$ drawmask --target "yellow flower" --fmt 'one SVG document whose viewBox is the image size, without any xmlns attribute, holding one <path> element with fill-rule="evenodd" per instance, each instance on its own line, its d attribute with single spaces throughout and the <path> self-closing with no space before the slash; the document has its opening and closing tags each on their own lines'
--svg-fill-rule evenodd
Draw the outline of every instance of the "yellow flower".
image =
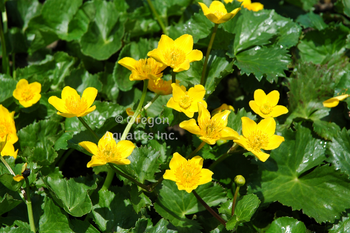
<svg viewBox="0 0 350 233">
<path fill-rule="evenodd" d="M 92 87 L 87 87 L 84 91 L 81 98 L 79 94 L 78 94 L 76 90 L 66 85 L 62 91 L 61 95 L 62 99 L 55 96 L 51 96 L 47 101 L 52 105 L 58 110 L 57 114 L 68 118 L 75 117 L 82 117 L 90 113 L 96 109 L 96 105 L 91 107 L 97 95 L 97 89 Z"/>
<path fill-rule="evenodd" d="M 80 142 L 79 145 L 84 148 L 93 155 L 91 161 L 88 162 L 87 167 L 91 167 L 104 165 L 108 163 L 113 163 L 119 165 L 125 165 L 130 164 L 130 160 L 126 159 L 132 152 L 136 146 L 130 141 L 126 140 L 119 141 L 117 144 L 113 136 L 113 134 L 109 132 L 105 132 L 107 133 L 99 140 L 98 145 L 94 143 L 87 141 Z"/>
<path fill-rule="evenodd" d="M 224 5 L 224 4 L 219 1 L 214 1 L 210 4 L 209 8 L 203 3 L 199 3 L 202 9 L 205 16 L 211 21 L 216 24 L 220 24 L 228 21 L 234 17 L 239 11 L 242 8 L 237 8 L 232 11 L 229 14 L 227 11 Z"/>
<path fill-rule="evenodd" d="M 187 117 L 192 118 L 195 112 L 198 112 L 198 102 L 202 102 L 206 108 L 207 104 L 203 99 L 206 92 L 204 86 L 200 85 L 196 85 L 187 91 L 185 87 L 178 84 L 171 84 L 171 85 L 173 89 L 173 95 L 168 101 L 166 106 L 175 110 L 179 112 L 183 112 Z"/>
<path fill-rule="evenodd" d="M 169 165 L 170 169 L 166 170 L 163 176 L 164 179 L 175 181 L 177 186 L 179 190 L 184 190 L 189 193 L 196 189 L 200 185 L 205 184 L 212 181 L 213 172 L 208 169 L 203 169 L 203 160 L 200 156 L 196 156 L 189 160 L 187 160 L 178 153 L 174 153 Z"/>
<path fill-rule="evenodd" d="M 153 79 L 158 79 L 162 77 L 163 75 L 162 71 L 167 67 L 167 66 L 162 63 L 158 62 L 154 59 L 153 58 L 141 59 L 137 61 L 134 59 L 130 57 L 126 57 L 122 59 L 117 63 L 132 71 L 131 75 L 129 77 L 130 81 L 138 80 Z"/>
<path fill-rule="evenodd" d="M 172 85 L 172 80 L 166 81 L 160 78 L 158 79 L 150 79 L 148 83 L 148 89 L 153 92 L 160 95 L 167 95 L 172 93 L 172 88 L 171 83 Z M 180 81 L 176 80 L 177 85 Z"/>
<path fill-rule="evenodd" d="M 193 36 L 186 34 L 181 36 L 174 41 L 169 37 L 165 35 L 162 35 L 157 48 L 149 52 L 148 52 L 147 56 L 152 57 L 158 61 L 172 68 L 174 72 L 178 72 L 190 69 L 190 62 L 202 60 L 203 56 L 202 52 L 198 50 L 193 50 Z"/>
<path fill-rule="evenodd" d="M 198 120 L 198 126 L 195 120 L 193 119 L 181 122 L 179 126 L 193 134 L 199 135 L 201 140 L 211 145 L 215 144 L 217 140 L 221 139 L 230 140 L 238 139 L 240 137 L 238 133 L 234 130 L 228 127 L 226 127 L 228 119 L 228 115 L 232 112 L 228 110 L 215 114 L 211 119 L 209 111 L 205 108 L 207 107 L 200 102 L 198 104 L 199 111 Z"/>
<path fill-rule="evenodd" d="M 14 119 L 14 112 L 9 112 L 6 108 L 1 105 L 0 106 L 0 144 L 2 148 L 1 152 L 1 156 L 11 156 L 15 158 L 17 157 L 18 150 L 16 151 L 15 152 L 13 144 L 17 142 L 18 138 L 16 133 L 16 129 Z"/>
<path fill-rule="evenodd" d="M 214 115 L 225 110 L 230 110 L 234 111 L 234 108 L 230 105 L 228 105 L 224 103 L 225 104 L 223 104 L 218 108 L 217 108 L 212 111 L 212 115 Z"/>
<path fill-rule="evenodd" d="M 345 95 L 341 95 L 339 96 L 333 97 L 323 102 L 323 106 L 328 108 L 332 108 L 337 106 L 339 103 L 339 101 L 341 101 L 345 99 L 350 96 L 347 94 L 343 94 Z"/>
<path fill-rule="evenodd" d="M 34 82 L 30 84 L 29 85 L 27 79 L 22 79 L 17 83 L 16 88 L 13 92 L 13 97 L 18 100 L 21 105 L 26 108 L 30 107 L 36 103 L 40 100 L 41 96 L 40 91 L 41 93 L 41 84 L 37 82 Z"/>
<path fill-rule="evenodd" d="M 242 117 L 242 132 L 243 136 L 240 136 L 239 140 L 234 140 L 234 142 L 245 148 L 247 150 L 252 152 L 260 161 L 265 162 L 270 155 L 261 151 L 261 149 L 267 150 L 271 150 L 275 149 L 280 146 L 280 144 L 284 141 L 284 137 L 278 135 L 274 135 L 276 127 L 276 123 L 274 118 L 269 118 L 261 120 L 259 124 L 257 124 L 252 120 L 247 117 Z"/>
<path fill-rule="evenodd" d="M 251 3 L 251 0 L 239 0 L 237 1 L 242 2 L 242 7 L 243 7 L 249 10 L 255 11 L 259 11 L 263 9 L 264 9 L 264 5 L 258 2 Z"/>
<path fill-rule="evenodd" d="M 275 90 L 266 95 L 264 91 L 260 89 L 257 89 L 254 93 L 254 101 L 250 101 L 249 104 L 250 108 L 257 114 L 263 118 L 273 117 L 277 117 L 284 114 L 288 113 L 288 109 L 284 106 L 280 105 L 277 105 L 279 100 L 280 95 L 278 91 Z"/>
</svg>

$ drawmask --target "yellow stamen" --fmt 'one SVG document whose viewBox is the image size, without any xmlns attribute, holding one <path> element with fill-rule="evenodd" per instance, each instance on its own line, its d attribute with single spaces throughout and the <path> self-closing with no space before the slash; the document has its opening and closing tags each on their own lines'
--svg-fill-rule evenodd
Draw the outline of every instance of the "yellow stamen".
<svg viewBox="0 0 350 233">
<path fill-rule="evenodd" d="M 187 109 L 190 107 L 193 100 L 193 98 L 188 95 L 184 95 L 180 100 L 179 104 L 182 108 Z"/>
<path fill-rule="evenodd" d="M 176 169 L 175 173 L 176 179 L 177 177 L 177 182 L 186 188 L 191 188 L 198 185 L 198 181 L 199 181 L 201 177 L 200 173 L 201 171 L 201 167 L 197 164 L 196 164 L 192 161 L 186 161 L 188 162 L 184 164 Z"/>
<path fill-rule="evenodd" d="M 257 130 L 253 132 L 247 137 L 248 143 L 248 144 L 254 152 L 255 151 L 261 151 L 259 150 L 267 146 L 269 142 L 269 138 L 268 134 L 262 131 L 258 130 Z"/>
<path fill-rule="evenodd" d="M 79 114 L 86 111 L 88 107 L 87 105 L 87 101 L 83 98 L 81 98 L 81 100 L 79 96 L 70 96 L 70 97 L 66 99 L 66 107 L 68 111 L 74 114 Z"/>
<path fill-rule="evenodd" d="M 167 64 L 170 64 L 168 65 L 173 68 L 177 66 L 178 66 L 184 62 L 186 58 L 186 54 L 181 50 L 177 48 L 170 48 L 172 49 L 168 49 L 164 54 L 164 58 Z"/>
<path fill-rule="evenodd" d="M 260 110 L 263 114 L 267 115 L 270 114 L 273 108 L 269 103 L 264 103 L 261 107 L 260 105 Z"/>
</svg>

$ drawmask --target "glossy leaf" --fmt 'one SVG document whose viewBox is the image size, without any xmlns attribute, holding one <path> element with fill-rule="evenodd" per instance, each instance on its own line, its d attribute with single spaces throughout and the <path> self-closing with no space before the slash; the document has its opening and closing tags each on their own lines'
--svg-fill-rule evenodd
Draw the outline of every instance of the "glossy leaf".
<svg viewBox="0 0 350 233">
<path fill-rule="evenodd" d="M 329 230 L 329 233 L 345 233 L 349 231 L 350 229 L 350 218 L 348 217 L 344 217 L 343 216 L 342 221 L 341 221 L 337 224 L 333 226 L 333 228 Z"/>
<path fill-rule="evenodd" d="M 303 222 L 302 222 L 290 217 L 282 217 L 273 221 L 266 233 L 282 233 L 286 232 L 286 229 L 288 232 L 297 233 L 302 233 L 306 232 L 306 228 Z"/>
<path fill-rule="evenodd" d="M 0 90 L 0 103 L 1 103 L 7 99 L 12 97 L 13 92 L 16 88 L 17 82 L 8 75 L 4 74 L 1 74 L 0 77 L 0 83 L 1 81 Z"/>
<path fill-rule="evenodd" d="M 318 222 L 332 222 L 339 217 L 344 210 L 350 207 L 345 200 L 350 193 L 347 177 L 327 165 L 320 166 L 326 158 L 325 153 L 325 149 L 321 140 L 312 138 L 310 130 L 301 126 L 296 126 L 296 135 L 285 135 L 286 139 L 278 148 L 272 151 L 269 159 L 264 163 L 258 163 L 259 169 L 258 173 L 251 176 L 252 181 L 249 185 L 249 192 L 255 193 L 266 203 L 278 201 L 287 206 L 291 206 L 293 210 L 298 210 L 302 209 L 303 213 L 313 218 Z M 329 202 L 329 196 L 332 196 L 332 202 Z"/>
<path fill-rule="evenodd" d="M 300 15 L 296 20 L 296 22 L 300 23 L 304 28 L 314 28 L 320 31 L 321 30 L 325 29 L 327 26 L 327 25 L 323 20 L 321 16 L 316 14 L 312 12 L 310 12 L 304 15 Z"/>
</svg>

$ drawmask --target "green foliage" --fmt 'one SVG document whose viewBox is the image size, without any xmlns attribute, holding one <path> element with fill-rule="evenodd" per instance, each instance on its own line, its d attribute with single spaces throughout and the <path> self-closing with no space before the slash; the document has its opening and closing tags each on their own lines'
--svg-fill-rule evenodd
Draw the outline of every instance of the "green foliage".
<svg viewBox="0 0 350 233">
<path fill-rule="evenodd" d="M 130 70 L 118 64 L 122 58 L 145 59 L 148 52 L 158 47 L 160 37 L 166 33 L 174 40 L 187 33 L 193 37 L 193 46 L 182 43 L 179 49 L 192 47 L 202 52 L 204 57 L 201 61 L 190 62 L 190 69 L 176 73 L 176 78 L 187 90 L 200 83 L 207 51 L 215 24 L 206 17 L 198 3 L 202 2 L 209 6 L 213 1 L 169 0 L 134 1 L 130 0 L 45 0 L 0 0 L 1 19 L 0 52 L 4 74 L 0 74 L 0 105 L 14 115 L 15 133 L 10 119 L 0 114 L 0 145 L 2 149 L 6 135 L 16 133 L 19 139 L 13 145 L 18 154 L 16 159 L 5 155 L 0 163 L 0 232 L 30 232 L 34 225 L 37 232 L 109 232 L 239 232 L 249 233 L 260 232 L 349 232 L 350 131 L 349 122 L 350 98 L 343 99 L 335 108 L 323 107 L 324 100 L 342 95 L 350 95 L 350 65 L 349 61 L 350 35 L 350 4 L 344 0 L 331 1 L 299 0 L 273 1 L 261 0 L 265 9 L 256 12 L 242 7 L 234 18 L 218 26 L 208 59 L 204 85 L 206 92 L 204 99 L 210 112 L 225 103 L 234 107 L 227 119 L 227 125 L 242 136 L 242 117 L 247 117 L 258 123 L 262 120 L 249 106 L 256 89 L 263 89 L 266 94 L 276 89 L 280 94 L 278 104 L 288 107 L 288 114 L 276 117 L 276 135 L 284 136 L 284 141 L 273 150 L 263 150 L 271 156 L 263 163 L 250 152 L 230 140 L 221 139 L 212 145 L 207 144 L 192 154 L 202 141 L 198 136 L 179 127 L 180 122 L 190 119 L 185 114 L 166 106 L 173 94 L 158 96 L 150 90 L 143 96 L 142 81 L 130 81 Z M 164 172 L 178 162 L 171 160 L 175 151 L 184 156 L 196 155 L 204 158 L 201 166 L 214 172 L 211 181 L 198 186 L 195 191 L 212 210 L 208 211 L 193 194 L 179 190 L 175 181 L 164 179 Z M 128 157 L 130 164 L 109 164 L 87 168 L 88 161 L 118 158 L 110 144 L 103 144 L 101 139 L 107 131 L 111 132 L 118 144 L 124 131 L 135 147 Z M 60 105 L 70 111 L 86 107 L 86 96 L 82 96 L 87 87 L 95 87 L 98 93 L 92 105 L 97 108 L 83 118 L 94 134 L 77 117 L 65 118 L 57 114 L 58 110 L 49 103 L 49 97 L 56 96 L 64 100 Z M 12 96 L 20 79 L 41 83 L 41 99 L 28 109 Z M 190 178 L 199 173 L 199 168 L 190 163 L 175 170 L 175 177 L 188 177 L 177 182 L 199 182 L 203 177 Z M 235 194 L 234 177 L 243 175 L 247 184 L 240 188 L 233 217 L 232 205 Z M 139 104 L 143 107 L 140 115 L 143 122 L 130 125 L 126 108 L 136 111 Z M 252 134 L 247 136 L 249 145 L 261 148 L 266 142 L 263 132 L 258 139 Z M 218 120 L 200 131 L 218 138 Z M 62 90 L 67 86 L 74 88 L 81 95 L 80 99 L 65 96 Z M 91 153 L 79 145 L 83 140 L 97 144 L 98 150 Z M 28 169 L 23 175 L 29 174 L 28 181 L 15 181 L 12 174 L 21 175 L 25 162 Z M 237 0 L 230 3 L 223 3 L 229 13 L 242 5 Z M 182 59 L 169 45 L 162 50 L 173 58 Z M 172 80 L 172 67 L 163 71 L 163 80 Z M 195 112 L 193 119 L 202 121 L 204 116 Z M 31 89 L 26 89 L 22 96 L 30 99 Z M 138 67 L 134 72 L 148 72 L 153 70 Z M 270 101 L 260 108 L 268 112 Z M 119 173 L 110 173 L 112 165 Z M 186 99 L 179 100 L 182 105 L 186 106 Z M 28 216 L 31 208 L 34 221 Z M 128 148 L 117 148 L 123 152 Z M 6 151 L 12 145 L 6 144 Z"/>
</svg>

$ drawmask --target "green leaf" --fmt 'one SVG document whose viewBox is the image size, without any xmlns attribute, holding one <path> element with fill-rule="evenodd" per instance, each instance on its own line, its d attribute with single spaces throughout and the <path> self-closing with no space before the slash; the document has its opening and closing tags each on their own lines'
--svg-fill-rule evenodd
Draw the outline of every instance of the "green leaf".
<svg viewBox="0 0 350 233">
<path fill-rule="evenodd" d="M 118 10 L 113 2 L 109 2 L 98 0 L 94 0 L 93 2 L 95 9 L 95 16 L 94 21 L 90 22 L 87 32 L 83 35 L 80 42 L 81 48 L 82 53 L 86 55 L 90 56 L 98 60 L 106 60 L 120 49 L 122 45 L 121 41 L 124 33 L 124 22 L 121 23 Z"/>
<path fill-rule="evenodd" d="M 89 192 L 97 188 L 96 180 L 88 180 L 84 177 L 72 178 L 68 180 L 59 178 L 57 177 L 49 176 L 43 179 L 45 183 L 49 189 L 53 199 L 69 214 L 76 217 L 80 217 L 90 212 L 92 208 L 92 204 L 91 200 L 89 196 Z"/>
<path fill-rule="evenodd" d="M 290 56 L 285 48 L 273 47 L 263 47 L 257 46 L 250 49 L 239 53 L 236 57 L 235 65 L 241 70 L 242 74 L 249 74 L 253 73 L 260 82 L 264 75 L 269 82 L 277 81 L 278 77 L 285 77 L 284 69 L 287 69 L 288 64 L 291 62 Z"/>
<path fill-rule="evenodd" d="M 307 62 L 311 62 L 315 64 L 324 64 L 331 59 L 335 57 L 339 57 L 343 55 L 346 49 L 346 38 L 350 31 L 347 27 L 342 25 L 335 27 L 329 27 L 321 31 L 312 31 L 308 32 L 298 45 L 299 53 L 302 61 Z"/>
<path fill-rule="evenodd" d="M 119 95 L 119 85 L 114 81 L 113 76 L 113 68 L 112 66 L 112 71 L 106 70 L 105 72 L 99 73 L 99 79 L 101 82 L 103 86 L 102 87 L 102 93 L 100 94 L 104 94 L 110 102 L 116 103 Z"/>
<path fill-rule="evenodd" d="M 296 20 L 296 22 L 300 23 L 304 28 L 314 28 L 320 31 L 326 28 L 327 26 L 327 25 L 323 20 L 321 16 L 312 12 L 306 13 L 308 14 L 298 16 L 298 17 Z"/>
<path fill-rule="evenodd" d="M 319 120 L 315 120 L 313 123 L 313 128 L 316 133 L 321 137 L 327 140 L 332 140 L 338 133 L 339 130 L 340 132 L 340 127 L 336 124 L 334 122 L 330 122 Z"/>
<path fill-rule="evenodd" d="M 254 213 L 255 213 L 261 202 L 257 196 L 253 194 L 249 194 L 244 196 L 243 197 L 243 198 L 238 201 L 235 210 L 234 214 L 231 219 L 227 222 L 226 228 L 229 230 L 233 230 L 239 224 L 245 222 L 249 222 Z M 229 210 L 231 209 L 232 212 L 232 200 L 230 200 L 230 206 Z"/>
<path fill-rule="evenodd" d="M 42 5 L 40 4 L 38 0 L 18 0 L 16 1 L 9 1 L 5 4 L 7 4 L 7 9 L 8 13 L 11 17 L 11 19 L 16 26 L 22 28 L 23 33 L 27 28 L 28 24 L 32 18 L 40 14 L 41 12 Z"/>
<path fill-rule="evenodd" d="M 296 134 L 285 132 L 285 141 L 276 149 L 272 151 L 269 159 L 264 163 L 258 162 L 259 169 L 257 174 L 252 174 L 250 178 L 252 182 L 248 184 L 248 192 L 255 193 L 266 203 L 277 201 L 287 206 L 291 206 L 293 210 L 298 210 L 302 209 L 303 213 L 313 218 L 318 222 L 331 222 L 340 217 L 341 213 L 350 206 L 347 201 L 350 191 L 348 184 L 350 180 L 338 171 L 331 167 L 326 165 L 320 166 L 326 158 L 325 153 L 325 149 L 321 140 L 313 138 L 310 130 L 299 125 L 296 125 Z M 328 200 L 332 196 L 332 203 Z"/>
<path fill-rule="evenodd" d="M 20 150 L 23 154 L 22 156 L 26 157 L 28 162 L 33 162 L 37 163 L 42 166 L 49 165 L 54 162 L 55 158 L 57 157 L 57 153 L 54 151 L 53 146 L 59 135 L 60 127 L 60 123 L 49 120 L 42 120 L 44 121 L 35 122 L 22 129 L 18 131 L 19 142 L 20 146 Z"/>
<path fill-rule="evenodd" d="M 134 42 L 132 42 L 124 47 L 123 48 L 120 53 L 118 59 L 119 60 L 125 57 L 130 57 L 136 60 L 143 59 L 147 58 L 147 53 L 155 48 L 154 42 L 146 39 L 141 38 L 139 42 L 138 43 Z M 130 81 L 129 77 L 131 73 L 131 71 L 115 62 L 115 66 L 113 72 L 113 79 L 117 83 L 119 88 L 123 91 L 130 91 L 135 83 L 135 81 Z"/>
<path fill-rule="evenodd" d="M 48 197 L 46 196 L 44 199 L 43 215 L 41 215 L 39 222 L 39 232 L 47 233 L 62 232 L 72 232 L 72 229 L 70 228 L 68 219 L 64 212 Z"/>
<path fill-rule="evenodd" d="M 88 87 L 94 87 L 99 91 L 97 92 L 101 92 L 102 88 L 102 84 L 99 80 L 97 74 L 93 75 L 89 73 L 89 72 L 82 68 L 78 68 L 80 69 L 74 70 L 70 73 L 70 75 L 65 77 L 65 82 L 66 86 L 69 86 L 75 89 L 80 93 L 84 93 L 82 92 Z"/>
<path fill-rule="evenodd" d="M 327 149 L 330 155 L 330 157 L 326 160 L 329 161 L 338 171 L 338 169 L 345 173 L 350 177 L 350 138 L 349 134 L 345 128 L 341 131 L 338 131 L 336 135 L 332 138 L 332 141 L 328 143 Z"/>
<path fill-rule="evenodd" d="M 131 187 L 130 194 L 130 200 L 136 213 L 138 213 L 142 210 L 140 209 L 147 207 L 145 206 L 150 206 L 152 205 L 152 201 L 145 195 L 143 191 L 139 191 L 138 188 L 138 186 L 134 185 Z"/>
<path fill-rule="evenodd" d="M 14 176 L 11 174 L 1 174 L 0 177 L 0 184 L 1 182 L 4 186 L 13 191 L 19 191 L 23 183 L 24 182 L 18 182 L 13 179 Z"/>
<path fill-rule="evenodd" d="M 7 226 L 5 227 L 1 229 L 0 228 L 0 233 L 30 233 L 33 232 L 29 229 L 24 227 L 14 227 L 16 226 L 9 227 L 11 226 Z"/>
<path fill-rule="evenodd" d="M 288 0 L 286 1 L 292 4 L 302 8 L 305 11 L 309 11 L 313 9 L 314 7 L 318 2 L 317 0 Z"/>
<path fill-rule="evenodd" d="M 94 226 L 87 221 L 83 221 L 75 219 L 74 219 L 70 221 L 70 227 L 72 228 L 73 232 L 78 233 L 100 233 Z"/>
<path fill-rule="evenodd" d="M 1 81 L 0 90 L 0 103 L 4 102 L 7 99 L 11 97 L 12 97 L 13 92 L 16 88 L 17 83 L 13 78 L 6 74 L 1 74 L 0 77 L 0 83 Z"/>
<path fill-rule="evenodd" d="M 206 94 L 209 95 L 213 93 L 218 84 L 224 77 L 233 72 L 232 65 L 227 59 L 222 50 L 212 50 L 209 59 L 207 70 L 205 89 L 206 89 Z M 181 72 L 176 75 L 176 79 L 180 80 L 180 85 L 188 86 L 187 82 L 188 83 L 194 85 L 200 84 L 200 80 L 204 63 L 204 58 L 200 61 L 191 63 L 190 69 L 187 71 Z"/>
<path fill-rule="evenodd" d="M 78 11 L 82 4 L 82 0 L 71 0 L 73 1 L 63 0 L 58 2 L 54 0 L 49 0 L 44 2 L 42 9 L 41 14 L 36 17 L 32 18 L 29 24 L 29 31 L 33 31 L 37 30 L 55 33 L 59 38 L 65 40 L 69 41 L 75 39 L 79 39 L 86 31 L 89 20 L 84 14 L 82 10 Z"/>
<path fill-rule="evenodd" d="M 341 12 L 339 13 L 343 13 L 347 16 L 350 17 L 350 5 L 349 1 L 345 0 L 340 0 L 336 2 L 335 2 L 334 6 L 336 11 Z"/>
<path fill-rule="evenodd" d="M 162 183 L 162 187 L 159 192 L 159 197 L 154 205 L 156 211 L 163 217 L 167 219 L 180 230 L 186 230 L 193 232 L 197 232 L 199 226 L 197 222 L 186 218 L 186 215 L 194 214 L 205 209 L 197 200 L 193 194 L 178 190 L 176 183 L 172 181 L 164 180 Z M 198 187 L 196 191 L 203 199 L 209 206 L 215 206 L 227 200 L 225 194 L 222 187 L 214 183 L 208 183 Z"/>
<path fill-rule="evenodd" d="M 13 193 L 17 195 L 18 197 L 18 199 L 15 198 L 8 193 L 3 193 L 7 190 L 6 189 L 1 183 L 0 185 L 1 189 L 0 194 L 0 215 L 1 215 L 8 212 L 14 208 L 18 205 L 23 202 L 23 199 L 22 201 L 17 193 Z"/>
<path fill-rule="evenodd" d="M 273 221 L 266 233 L 284 233 L 287 231 L 293 233 L 304 233 L 306 232 L 306 228 L 303 222 L 302 222 L 290 217 L 282 217 Z"/>
<path fill-rule="evenodd" d="M 348 217 L 343 217 L 341 222 L 340 222 L 336 225 L 334 225 L 332 229 L 329 230 L 329 233 L 345 233 L 349 232 L 350 228 L 350 218 Z"/>
<path fill-rule="evenodd" d="M 138 218 L 138 216 L 135 212 L 126 195 L 124 189 L 118 188 L 111 188 L 111 191 L 107 190 L 103 191 L 99 191 L 95 197 L 98 203 L 93 206 L 92 214 L 95 222 L 101 231 L 107 232 L 111 232 L 118 227 L 122 228 L 127 229 L 134 226 Z"/>
<path fill-rule="evenodd" d="M 117 167 L 121 169 L 121 170 L 135 178 L 142 183 L 146 180 L 155 182 L 154 173 L 158 172 L 158 168 L 161 162 L 157 159 L 160 155 L 160 153 L 150 147 L 136 147 L 133 151 L 131 155 L 127 158 L 132 162 L 128 165 L 121 166 Z M 127 137 L 127 141 L 132 139 Z"/>
</svg>

